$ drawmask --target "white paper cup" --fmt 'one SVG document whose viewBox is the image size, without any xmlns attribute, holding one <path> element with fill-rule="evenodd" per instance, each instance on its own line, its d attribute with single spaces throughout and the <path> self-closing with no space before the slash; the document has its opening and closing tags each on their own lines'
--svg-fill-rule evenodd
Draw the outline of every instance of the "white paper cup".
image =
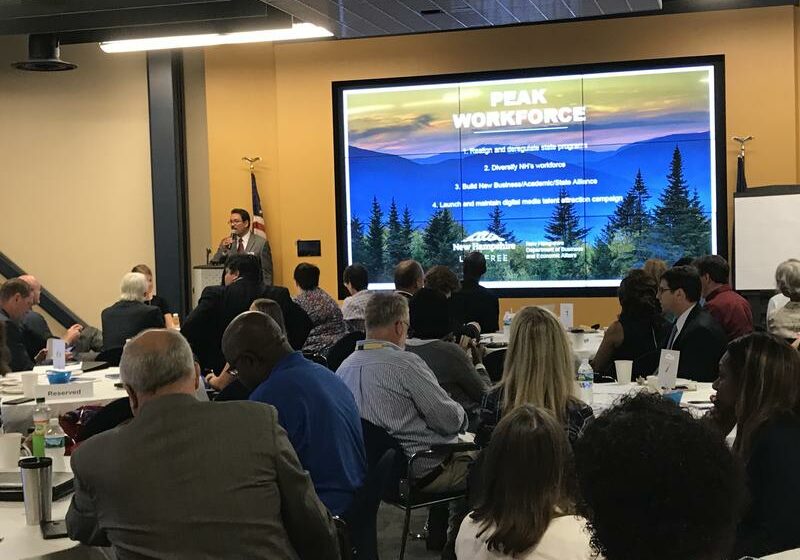
<svg viewBox="0 0 800 560">
<path fill-rule="evenodd" d="M 39 375 L 38 373 L 30 372 L 22 372 L 21 375 L 23 391 L 24 396 L 28 398 L 35 398 L 35 393 Z"/>
<path fill-rule="evenodd" d="M 615 360 L 615 365 L 617 380 L 618 384 L 627 384 L 631 383 L 632 369 L 633 362 L 630 360 Z"/>
<path fill-rule="evenodd" d="M 8 433 L 0 435 L 0 470 L 7 471 L 14 471 L 18 469 L 17 465 L 20 458 L 20 453 L 22 438 L 21 433 Z"/>
</svg>

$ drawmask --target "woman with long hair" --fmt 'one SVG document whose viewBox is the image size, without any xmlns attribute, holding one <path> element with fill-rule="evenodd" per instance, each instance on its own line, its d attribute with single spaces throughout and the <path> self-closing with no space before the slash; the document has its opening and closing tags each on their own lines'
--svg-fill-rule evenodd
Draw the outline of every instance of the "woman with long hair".
<svg viewBox="0 0 800 560">
<path fill-rule="evenodd" d="M 735 426 L 736 434 L 732 451 L 745 464 L 751 503 L 737 534 L 737 554 L 759 556 L 800 547 L 800 516 L 796 507 L 800 500 L 800 368 L 800 354 L 782 339 L 765 333 L 750 333 L 731 342 L 720 362 L 719 375 L 713 386 L 716 391 L 715 408 L 711 415 L 725 434 Z"/>
<path fill-rule="evenodd" d="M 502 417 L 524 404 L 532 404 L 550 412 L 563 427 L 573 444 L 593 415 L 591 407 L 575 397 L 575 364 L 571 345 L 559 320 L 545 308 L 531 306 L 524 308 L 516 314 L 512 322 L 509 341 L 501 381 L 484 397 L 481 409 L 481 421 L 475 440 L 482 447 L 488 444 L 493 430 Z"/>
<path fill-rule="evenodd" d="M 456 555 L 459 560 L 498 560 L 503 559 L 532 560 L 557 558 L 561 560 L 586 560 L 593 557 L 583 518 L 572 515 L 574 503 L 572 492 L 574 486 L 570 447 L 560 422 L 547 410 L 523 403 L 505 416 L 498 425 L 489 447 L 485 450 L 484 475 L 476 508 L 463 520 L 456 542 Z"/>
<path fill-rule="evenodd" d="M 616 376 L 614 361 L 619 360 L 631 360 L 633 364 L 632 373 L 634 378 L 641 376 L 645 377 L 657 369 L 660 352 L 661 341 L 668 335 L 669 326 L 662 313 L 661 306 L 657 296 L 658 282 L 652 274 L 640 269 L 634 269 L 629 272 L 621 282 L 618 293 L 621 310 L 617 320 L 610 324 L 595 356 L 590 362 L 595 372 Z"/>
</svg>

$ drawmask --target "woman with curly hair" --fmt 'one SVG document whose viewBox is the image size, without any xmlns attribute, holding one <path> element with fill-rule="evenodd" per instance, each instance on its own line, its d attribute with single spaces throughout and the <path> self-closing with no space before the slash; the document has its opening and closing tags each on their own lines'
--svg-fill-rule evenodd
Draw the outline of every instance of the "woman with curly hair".
<svg viewBox="0 0 800 560">
<path fill-rule="evenodd" d="M 565 331 L 558 319 L 547 309 L 531 306 L 520 310 L 512 321 L 508 346 L 501 380 L 483 399 L 480 416 L 480 425 L 476 434 L 476 443 L 482 446 L 488 445 L 492 432 L 503 416 L 526 404 L 532 404 L 550 412 L 562 426 L 572 444 L 593 416 L 592 408 L 575 396 L 575 373 L 573 352 Z"/>
<path fill-rule="evenodd" d="M 751 502 L 738 532 L 736 550 L 740 555 L 760 556 L 800 547 L 800 515 L 796 506 L 800 501 L 800 405 L 800 354 L 780 338 L 764 333 L 753 333 L 732 341 L 720 362 L 719 375 L 713 386 L 716 391 L 715 407 L 711 415 L 723 433 L 727 433 L 736 425 L 733 453 L 745 464 Z"/>
<path fill-rule="evenodd" d="M 464 519 L 456 540 L 456 554 L 459 560 L 543 560 L 556 558 L 560 560 L 587 560 L 594 558 L 584 520 L 573 515 L 572 474 L 569 443 L 560 424 L 551 413 L 526 403 L 513 410 L 499 423 L 489 446 L 485 452 L 482 489 L 475 510 Z"/>
<path fill-rule="evenodd" d="M 740 558 L 729 555 L 746 493 L 741 469 L 721 438 L 714 430 L 659 395 L 641 393 L 635 396 L 626 396 L 616 405 L 608 409 L 591 424 L 574 447 L 575 464 L 581 498 L 576 509 L 587 520 L 593 546 L 604 560 L 718 560 Z"/>
<path fill-rule="evenodd" d="M 616 376 L 614 364 L 616 360 L 633 360 L 632 378 L 650 375 L 657 369 L 661 342 L 668 335 L 669 326 L 661 311 L 661 306 L 657 297 L 658 281 L 650 274 L 639 268 L 630 271 L 622 281 L 618 291 L 618 297 L 622 308 L 617 320 L 610 324 L 595 356 L 590 362 L 595 372 Z"/>
</svg>

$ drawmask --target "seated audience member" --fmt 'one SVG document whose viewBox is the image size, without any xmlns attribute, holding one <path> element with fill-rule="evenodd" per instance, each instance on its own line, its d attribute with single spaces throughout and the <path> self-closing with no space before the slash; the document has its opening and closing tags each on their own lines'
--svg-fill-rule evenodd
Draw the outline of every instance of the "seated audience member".
<svg viewBox="0 0 800 560">
<path fill-rule="evenodd" d="M 313 326 L 302 349 L 306 352 L 323 354 L 335 344 L 347 331 L 342 312 L 335 300 L 319 287 L 320 269 L 314 265 L 307 263 L 299 263 L 294 271 L 294 280 L 301 293 L 293 299 L 303 309 L 312 321 Z"/>
<path fill-rule="evenodd" d="M 145 303 L 152 306 L 158 307 L 161 311 L 165 321 L 166 328 L 175 328 L 171 309 L 167 301 L 160 296 L 154 293 L 154 284 L 152 271 L 148 265 L 144 264 L 138 264 L 130 272 L 138 272 L 144 274 L 147 280 L 148 290 L 145 299 Z"/>
<path fill-rule="evenodd" d="M 660 259 L 650 258 L 652 259 L 647 259 L 643 265 L 642 270 L 653 278 L 657 285 L 662 275 L 668 268 L 667 263 Z"/>
<path fill-rule="evenodd" d="M 657 297 L 658 281 L 651 275 L 643 270 L 635 269 L 629 272 L 620 284 L 618 294 L 621 310 L 618 320 L 611 323 L 605 333 L 601 344 L 595 356 L 590 362 L 595 372 L 615 376 L 615 360 L 633 360 L 632 379 L 648 376 L 657 370 L 660 354 L 661 343 L 669 331 L 669 326 L 661 311 L 661 306 Z"/>
<path fill-rule="evenodd" d="M 339 558 L 336 534 L 330 515 L 316 496 L 311 481 L 303 469 L 273 407 L 251 402 L 216 403 L 200 402 L 194 397 L 199 380 L 190 347 L 179 333 L 169 330 L 148 330 L 125 345 L 120 365 L 120 377 L 128 394 L 134 418 L 131 422 L 87 439 L 72 456 L 72 470 L 75 476 L 75 492 L 66 519 L 69 537 L 88 545 L 113 546 L 116 558 L 299 558 L 311 560 Z"/>
<path fill-rule="evenodd" d="M 529 306 L 516 313 L 511 325 L 509 341 L 501 381 L 485 396 L 482 404 L 480 425 L 476 435 L 476 443 L 482 446 L 488 445 L 493 431 L 503 416 L 525 404 L 531 404 L 549 411 L 559 422 L 567 434 L 570 443 L 574 444 L 593 416 L 592 408 L 574 396 L 575 388 L 574 359 L 570 343 L 560 322 L 553 314 L 544 308 Z"/>
<path fill-rule="evenodd" d="M 10 364 L 9 366 L 10 359 L 8 347 L 6 343 L 6 329 L 4 321 L 0 321 L 0 376 L 4 376 L 11 371 Z"/>
<path fill-rule="evenodd" d="M 394 273 L 395 292 L 398 293 L 407 299 L 409 299 L 420 289 L 424 286 L 424 272 L 422 267 L 416 260 L 403 260 L 395 266 Z"/>
<path fill-rule="evenodd" d="M 787 339 L 794 339 L 800 336 L 800 261 L 793 259 L 780 264 L 776 276 L 777 284 L 782 296 L 787 299 L 779 309 L 776 300 L 775 310 L 767 313 L 767 322 L 769 331 L 777 336 Z M 770 304 L 774 303 L 772 298 Z"/>
<path fill-rule="evenodd" d="M 776 287 L 777 293 L 771 297 L 768 303 L 766 315 L 768 320 L 774 313 L 788 303 L 789 298 L 782 293 L 782 286 L 787 283 L 786 276 L 794 266 L 795 263 L 800 263 L 799 259 L 789 259 L 780 263 L 776 269 L 775 274 Z"/>
<path fill-rule="evenodd" d="M 467 419 L 463 408 L 448 396 L 437 381 L 435 375 L 420 357 L 404 350 L 409 322 L 408 302 L 401 294 L 375 293 L 367 304 L 365 321 L 367 338 L 357 344 L 356 351 L 343 362 L 336 373 L 346 384 L 354 396 L 362 418 L 384 429 L 399 441 L 408 458 L 432 445 L 457 442 L 457 434 L 467 426 Z M 467 470 L 467 461 L 454 460 L 438 468 L 435 462 L 424 465 L 422 475 L 437 473 L 426 487 L 432 491 L 463 485 Z"/>
<path fill-rule="evenodd" d="M 627 396 L 596 419 L 574 446 L 575 461 L 581 498 L 577 511 L 587 519 L 593 546 L 604 560 L 722 560 L 728 557 L 745 496 L 741 470 L 718 434 L 671 402 L 653 394 L 641 393 L 635 397 Z"/>
<path fill-rule="evenodd" d="M 342 515 L 351 503 L 354 492 L 363 484 L 366 461 L 359 413 L 352 395 L 343 382 L 328 369 L 307 359 L 299 352 L 294 352 L 287 342 L 277 323 L 263 313 L 249 312 L 238 316 L 228 327 L 223 338 L 223 352 L 244 386 L 251 390 L 249 400 L 270 404 L 277 409 L 279 422 L 286 431 L 302 465 L 309 473 L 320 499 L 334 515 Z M 252 437 L 259 437 L 257 430 Z"/>
<path fill-rule="evenodd" d="M 459 288 L 459 282 L 457 276 L 449 267 L 442 265 L 436 265 L 429 269 L 424 278 L 424 287 L 438 291 L 447 298 L 451 297 L 452 293 L 456 292 Z"/>
<path fill-rule="evenodd" d="M 671 328 L 670 333 L 664 340 L 662 347 L 680 351 L 678 373 L 682 377 L 704 382 L 710 382 L 716 378 L 719 360 L 724 353 L 728 335 L 712 316 L 698 304 L 701 294 L 701 282 L 696 269 L 691 266 L 678 266 L 668 270 L 662 275 L 658 292 L 662 308 L 677 317 Z"/>
<path fill-rule="evenodd" d="M 55 338 L 43 316 L 32 309 L 21 320 L 23 342 L 30 357 L 34 359 L 40 351 L 46 348 L 48 339 Z M 33 292 L 33 306 L 39 306 L 42 287 L 40 282 L 33 275 L 23 275 L 18 278 L 28 283 Z M 73 324 L 61 338 L 67 347 L 74 346 L 84 328 L 78 324 Z"/>
<path fill-rule="evenodd" d="M 745 464 L 750 497 L 750 503 L 737 534 L 736 558 L 743 555 L 762 556 L 800 547 L 800 515 L 796 506 L 800 500 L 800 481 L 797 476 L 800 467 L 800 355 L 783 340 L 765 333 L 754 333 L 731 342 L 720 363 L 719 376 L 713 385 L 717 392 L 711 417 L 725 435 L 736 425 L 737 429 L 732 451 Z"/>
<path fill-rule="evenodd" d="M 700 276 L 702 291 L 702 296 L 705 300 L 704 308 L 715 318 L 725 331 L 730 341 L 753 331 L 752 311 L 749 302 L 733 290 L 729 283 L 730 269 L 729 265 L 725 259 L 717 255 L 709 255 L 697 259 L 694 264 Z"/>
<path fill-rule="evenodd" d="M 348 332 L 361 331 L 365 331 L 364 320 L 364 314 L 367 301 L 372 294 L 367 288 L 369 283 L 367 269 L 361 264 L 356 263 L 346 267 L 343 273 L 343 283 L 350 295 L 345 298 L 342 307 L 342 315 L 347 326 Z"/>
<path fill-rule="evenodd" d="M 253 302 L 259 298 L 268 298 L 274 300 L 280 305 L 287 329 L 287 337 L 293 348 L 298 349 L 303 345 L 311 328 L 311 321 L 303 310 L 292 301 L 287 289 L 279 286 L 264 286 L 262 278 L 261 264 L 255 255 L 235 254 L 230 256 L 226 262 L 222 286 L 208 286 L 203 291 L 197 305 L 182 324 L 181 332 L 188 340 L 199 359 L 203 369 L 221 373 L 225 363 L 221 348 L 222 334 L 231 320 L 241 313 L 248 310 Z"/>
<path fill-rule="evenodd" d="M 121 348 L 125 345 L 126 341 L 144 330 L 151 328 L 161 328 L 165 327 L 164 318 L 160 310 L 156 307 L 149 306 L 144 303 L 148 288 L 146 278 L 143 274 L 132 272 L 124 275 L 120 287 L 120 300 L 101 312 L 104 351 Z"/>
<path fill-rule="evenodd" d="M 456 540 L 456 553 L 458 560 L 593 560 L 595 556 L 591 548 L 585 520 L 574 515 L 574 503 L 571 473 L 571 450 L 563 429 L 557 419 L 547 411 L 525 404 L 506 415 L 498 425 L 490 444 L 484 453 L 483 472 L 485 477 L 475 510 L 464 519 Z"/>
<path fill-rule="evenodd" d="M 427 287 L 418 291 L 409 301 L 410 317 L 410 331 L 414 336 L 406 341 L 406 350 L 421 357 L 433 372 L 442 388 L 465 409 L 470 419 L 470 426 L 475 424 L 483 396 L 491 384 L 487 373 L 481 362 L 481 352 L 473 344 L 469 350 L 469 356 L 461 346 L 453 342 L 442 340 L 450 334 L 447 299 L 442 293 Z"/>
<path fill-rule="evenodd" d="M 257 311 L 269 316 L 277 323 L 284 336 L 286 335 L 286 329 L 282 312 L 279 305 L 273 300 L 265 298 L 260 298 L 253 301 L 248 311 Z M 221 373 L 217 375 L 212 372 L 205 376 L 206 384 L 217 391 L 221 391 L 227 387 L 237 379 L 233 374 L 229 373 L 230 365 L 226 363 Z M 246 394 L 242 396 L 242 399 L 249 397 L 249 390 Z M 237 400 L 235 399 L 224 399 L 227 400 Z"/>
<path fill-rule="evenodd" d="M 482 333 L 491 333 L 499 331 L 499 298 L 489 290 L 479 284 L 482 275 L 486 273 L 486 264 L 485 257 L 479 252 L 472 252 L 464 258 L 463 269 L 463 277 L 460 290 L 452 294 L 450 301 L 451 316 L 456 324 L 464 324 L 470 322 L 479 322 Z"/>
<path fill-rule="evenodd" d="M 23 341 L 23 335 L 22 318 L 31 310 L 33 303 L 33 291 L 25 281 L 16 278 L 4 282 L 0 288 L 0 320 L 5 326 L 5 344 L 8 351 L 10 371 L 22 371 L 31 370 L 34 365 L 34 361 L 28 354 Z"/>
</svg>

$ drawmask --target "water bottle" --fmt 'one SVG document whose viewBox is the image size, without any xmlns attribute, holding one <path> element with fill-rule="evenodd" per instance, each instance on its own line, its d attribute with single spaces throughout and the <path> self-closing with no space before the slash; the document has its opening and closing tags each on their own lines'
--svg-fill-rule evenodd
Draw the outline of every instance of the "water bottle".
<svg viewBox="0 0 800 560">
<path fill-rule="evenodd" d="M 66 445 L 66 435 L 59 423 L 59 419 L 56 417 L 50 419 L 45 435 L 45 456 L 51 458 L 54 472 L 63 470 Z"/>
<path fill-rule="evenodd" d="M 588 404 L 592 404 L 593 398 L 594 373 L 591 366 L 590 366 L 588 358 L 583 358 L 577 373 L 577 381 L 579 388 L 579 398 L 584 402 Z"/>
<path fill-rule="evenodd" d="M 45 457 L 45 436 L 48 426 L 50 414 L 50 410 L 45 402 L 45 398 L 40 397 L 36 399 L 36 405 L 33 414 L 34 429 L 32 439 L 32 452 L 35 457 Z"/>
<path fill-rule="evenodd" d="M 513 313 L 510 311 L 505 311 L 503 318 L 503 332 L 506 338 L 510 336 L 510 329 L 513 318 Z"/>
</svg>

